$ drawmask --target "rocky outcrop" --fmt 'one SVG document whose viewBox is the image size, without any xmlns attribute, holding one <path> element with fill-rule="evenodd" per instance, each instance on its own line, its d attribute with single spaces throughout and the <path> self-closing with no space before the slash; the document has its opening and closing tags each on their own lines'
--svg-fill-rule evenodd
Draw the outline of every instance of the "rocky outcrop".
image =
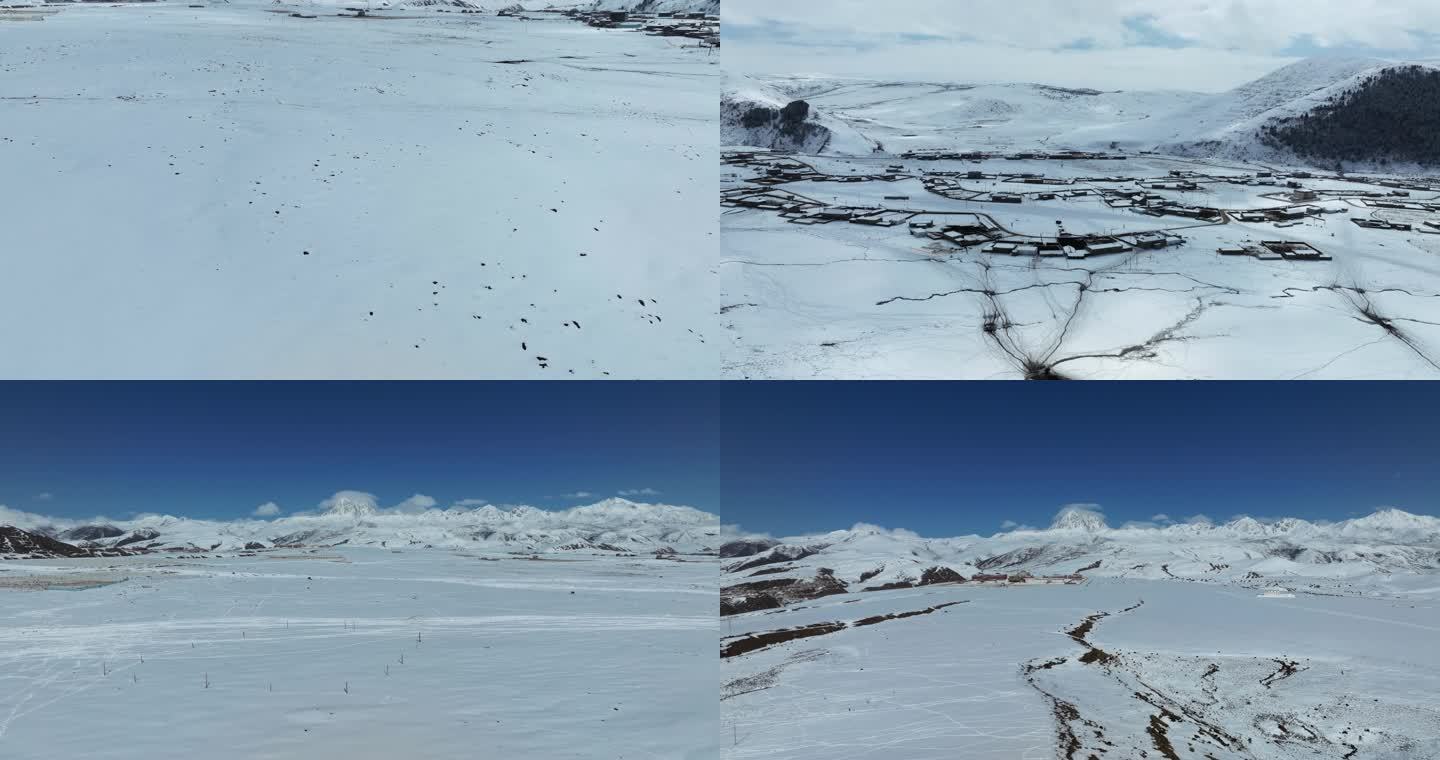
<svg viewBox="0 0 1440 760">
<path fill-rule="evenodd" d="M 87 553 L 84 549 L 49 537 L 10 526 L 0 526 L 0 554 L 17 555 L 36 558 L 65 557 L 83 556 Z"/>
<path fill-rule="evenodd" d="M 752 538 L 728 541 L 721 545 L 719 552 L 720 558 L 736 558 L 756 555 L 777 546 L 778 542 L 771 539 Z"/>
<path fill-rule="evenodd" d="M 958 572 L 948 567 L 940 566 L 936 566 L 925 570 L 922 574 L 919 585 L 929 585 L 941 583 L 963 583 L 966 579 Z"/>
<path fill-rule="evenodd" d="M 0 526 L 0 558 L 13 559 L 42 559 L 84 557 L 122 556 L 135 552 L 110 548 L 93 548 L 76 546 L 36 532 L 27 531 L 13 526 Z"/>
<path fill-rule="evenodd" d="M 721 616 L 766 609 L 777 609 L 793 602 L 848 592 L 847 585 L 826 568 L 819 568 L 812 579 L 778 579 L 749 582 L 726 587 L 721 589 Z"/>
</svg>

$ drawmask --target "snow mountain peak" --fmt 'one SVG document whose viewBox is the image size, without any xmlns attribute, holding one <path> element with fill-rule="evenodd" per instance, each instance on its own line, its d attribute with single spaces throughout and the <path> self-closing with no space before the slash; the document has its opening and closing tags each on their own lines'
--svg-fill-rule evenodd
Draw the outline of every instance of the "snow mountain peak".
<svg viewBox="0 0 1440 760">
<path fill-rule="evenodd" d="M 1095 532 L 1107 530 L 1108 526 L 1103 515 L 1093 508 L 1083 505 L 1071 505 L 1061 509 L 1050 525 L 1050 530 L 1079 530 L 1089 532 Z"/>
<path fill-rule="evenodd" d="M 329 515 L 360 517 L 375 516 L 379 510 L 372 500 L 361 497 L 338 496 L 328 508 L 325 513 Z"/>
</svg>

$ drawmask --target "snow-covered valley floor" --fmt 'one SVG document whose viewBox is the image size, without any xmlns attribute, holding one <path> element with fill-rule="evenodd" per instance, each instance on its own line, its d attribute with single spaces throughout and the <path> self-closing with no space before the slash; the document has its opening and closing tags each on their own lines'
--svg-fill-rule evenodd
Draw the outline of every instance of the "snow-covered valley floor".
<svg viewBox="0 0 1440 760">
<path fill-rule="evenodd" d="M 1132 155 L 1123 160 L 1046 160 L 996 156 L 969 161 L 764 155 L 747 165 L 741 152 L 729 155 L 722 177 L 721 323 L 726 332 L 723 373 L 734 378 L 945 379 L 1433 379 L 1440 376 L 1440 210 L 1432 179 L 1346 178 L 1327 173 L 1219 161 Z M 949 227 L 987 228 L 992 239 L 962 244 L 934 239 Z M 1117 252 L 1066 252 L 1061 237 L 1103 240 Z M 1168 246 L 1151 250 L 1144 235 L 1167 236 Z M 1183 215 L 1215 208 L 1209 219 Z"/>
<path fill-rule="evenodd" d="M 193 560 L 151 556 L 117 559 L 7 562 L 0 566 L 0 756 L 10 760 L 49 758 L 287 758 L 320 757 L 716 758 L 714 633 L 717 570 L 714 562 L 599 557 L 495 560 L 443 550 L 279 550 L 253 557 Z M 84 590 L 18 590 L 25 578 L 58 576 L 122 581 Z"/>
<path fill-rule="evenodd" d="M 840 622 L 840 630 L 795 639 L 722 659 L 721 723 L 725 757 L 846 760 L 865 758 L 1196 758 L 1440 758 L 1440 663 L 1433 642 L 1440 631 L 1440 599 L 1416 576 L 1385 598 L 1301 594 L 1294 598 L 1258 598 L 1254 590 L 1227 584 L 1095 579 L 1078 586 L 997 587 L 966 584 L 834 595 L 798 603 L 786 609 L 731 616 L 721 622 L 722 647 L 755 633 Z M 909 612 L 913 616 L 879 620 L 880 616 Z"/>
<path fill-rule="evenodd" d="M 716 131 L 717 53 L 633 31 L 594 29 L 558 16 L 532 20 L 411 8 L 384 18 L 341 17 L 337 5 L 289 6 L 239 2 L 195 7 L 177 3 L 68 7 L 0 16 L 0 354 L 0 376 L 99 378 L 328 377 L 680 378 L 715 377 Z"/>
</svg>

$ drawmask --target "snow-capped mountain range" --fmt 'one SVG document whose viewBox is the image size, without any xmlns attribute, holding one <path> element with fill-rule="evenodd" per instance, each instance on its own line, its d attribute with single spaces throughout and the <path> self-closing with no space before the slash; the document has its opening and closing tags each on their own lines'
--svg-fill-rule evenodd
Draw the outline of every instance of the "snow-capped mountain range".
<svg viewBox="0 0 1440 760">
<path fill-rule="evenodd" d="M 380 509 L 367 494 L 343 491 L 325 502 L 323 511 L 268 520 L 211 521 L 164 515 L 149 515 L 126 521 L 85 522 L 59 519 L 0 509 L 0 522 L 9 522 L 17 530 L 85 549 L 110 549 L 224 552 L 280 546 L 329 546 L 339 544 L 396 548 L 416 546 L 514 552 L 580 551 L 714 553 L 720 542 L 719 517 L 691 507 L 644 503 L 615 498 L 555 512 L 527 506 L 499 507 L 492 505 L 406 511 Z M 0 546 L 0 556 L 25 554 L 44 553 L 46 543 L 17 535 L 15 547 Z"/>
<path fill-rule="evenodd" d="M 1183 524 L 1109 527 L 1100 511 L 1078 506 L 1064 508 L 1047 529 L 1019 529 L 988 537 L 924 538 L 910 532 L 861 524 L 847 530 L 769 541 L 748 537 L 732 540 L 721 547 L 727 586 L 795 580 L 806 583 L 832 577 L 840 590 L 857 591 L 892 584 L 921 584 L 927 571 L 949 569 L 967 578 L 977 574 L 1071 575 L 1224 582 L 1313 582 L 1378 590 L 1399 576 L 1440 575 L 1440 519 L 1387 508 L 1365 517 L 1330 523 L 1312 522 L 1300 519 L 1259 520 L 1245 516 L 1220 525 L 1201 520 Z"/>
</svg>

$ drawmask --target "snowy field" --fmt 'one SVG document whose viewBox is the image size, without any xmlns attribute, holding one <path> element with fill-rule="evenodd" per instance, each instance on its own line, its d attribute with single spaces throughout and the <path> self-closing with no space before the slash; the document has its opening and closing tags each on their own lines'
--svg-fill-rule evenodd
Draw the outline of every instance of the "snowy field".
<svg viewBox="0 0 1440 760">
<path fill-rule="evenodd" d="M 857 760 L 861 758 L 1174 758 L 1440 758 L 1440 665 L 1433 642 L 1440 631 L 1440 603 L 1432 577 L 1412 578 L 1402 598 L 1302 595 L 1297 598 L 1259 598 L 1251 588 L 1176 582 L 1095 578 L 1080 586 L 988 587 L 964 584 L 827 596 L 780 610 L 732 616 L 721 622 L 722 646 L 754 633 L 827 622 L 848 623 L 846 628 L 722 659 L 721 721 L 725 758 Z M 923 614 L 856 626 L 867 617 L 926 610 Z M 1089 617 L 1103 612 L 1088 629 L 1078 630 Z"/>
<path fill-rule="evenodd" d="M 825 177 L 898 175 L 898 179 L 851 182 L 800 180 L 767 188 L 824 206 L 904 210 L 905 222 L 891 228 L 839 222 L 800 225 L 770 209 L 722 208 L 721 321 L 727 332 L 723 372 L 737 378 L 1001 379 L 1043 375 L 1080 379 L 1429 379 L 1440 377 L 1440 233 L 1438 193 L 1418 190 L 1388 201 L 1412 204 L 1413 210 L 1376 208 L 1390 186 L 1335 179 L 1322 172 L 1294 181 L 1276 167 L 1152 156 L 1115 160 L 921 160 L 796 156 Z M 984 223 L 1001 239 L 1032 244 L 1056 240 L 1059 234 L 1108 236 L 1165 233 L 1172 246 L 1148 251 L 1129 241 L 1124 252 L 1076 258 L 997 254 L 980 245 L 967 248 L 911 233 L 908 222 L 948 225 Z M 1106 192 L 1144 193 L 1178 206 L 1219 208 L 1225 215 L 1215 220 L 1147 215 L 1107 202 Z M 764 166 L 723 166 L 722 189 L 767 191 L 752 180 L 766 176 Z M 1258 251 L 1264 241 L 1308 243 L 1327 258 L 1304 261 Z M 1294 220 L 1245 221 L 1243 212 L 1310 206 L 1318 210 Z M 1154 189 L 1151 184 L 1176 180 L 1170 172 L 1194 173 L 1192 190 Z M 1290 180 L 1318 193 L 1312 201 L 1289 201 Z M 1409 230 L 1362 228 L 1356 218 L 1411 225 Z M 1021 203 L 993 203 L 996 194 L 1018 194 Z M 1027 184 L 1019 174 L 1036 175 L 1057 184 Z M 1252 248 L 1246 255 L 1221 255 L 1221 248 Z"/>
<path fill-rule="evenodd" d="M 12 326 L 0 341 L 0 375 L 7 377 L 323 378 L 330 377 L 682 378 L 715 376 L 715 98 L 719 55 L 686 43 L 631 31 L 594 29 L 558 16 L 531 20 L 413 8 L 369 18 L 342 17 L 337 4 L 294 6 L 239 2 L 192 7 L 177 3 L 63 7 L 57 12 L 0 11 L 0 224 L 7 254 L 0 258 L 0 320 Z"/>
<path fill-rule="evenodd" d="M 714 562 L 616 558 L 488 559 L 439 549 L 398 552 L 353 549 L 262 553 L 258 557 L 194 560 L 149 556 L 123 559 L 5 562 L 0 567 L 0 756 L 10 760 L 49 758 L 270 758 L 343 757 L 716 758 L 713 636 L 715 629 L 716 569 Z M 45 580 L 121 581 L 82 590 L 20 590 Z"/>
</svg>

